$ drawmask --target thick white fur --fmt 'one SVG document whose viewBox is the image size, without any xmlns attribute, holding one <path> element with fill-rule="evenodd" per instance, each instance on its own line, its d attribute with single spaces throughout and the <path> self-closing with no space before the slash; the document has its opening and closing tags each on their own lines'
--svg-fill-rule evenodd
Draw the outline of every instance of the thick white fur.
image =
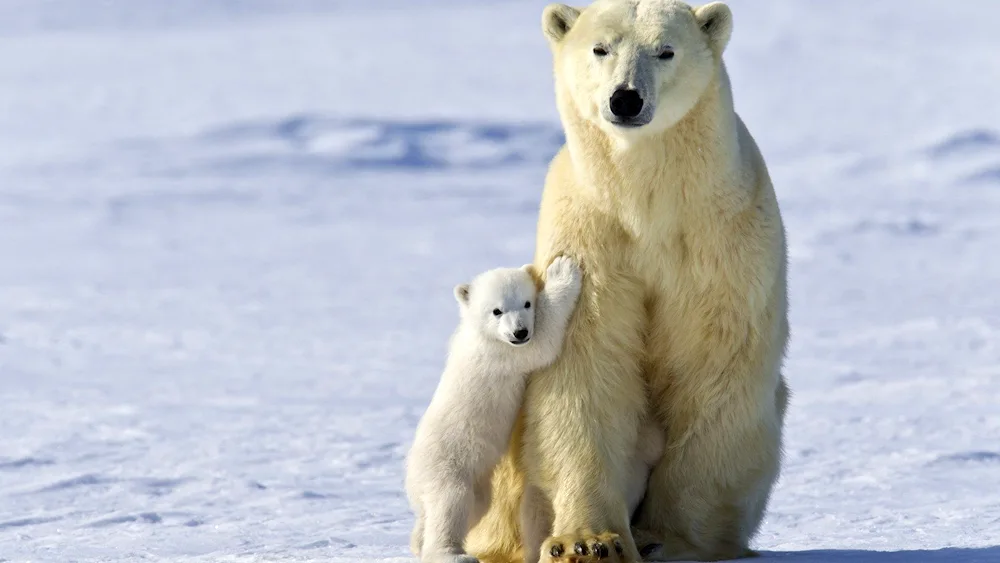
<svg viewBox="0 0 1000 563">
<path fill-rule="evenodd" d="M 597 547 L 573 560 L 583 563 L 598 559 L 593 554 L 617 539 L 623 553 L 611 553 L 609 561 L 650 560 L 718 560 L 750 555 L 749 542 L 758 529 L 779 472 L 783 423 L 789 393 L 780 369 L 788 337 L 784 227 L 767 169 L 756 143 L 734 109 L 731 89 L 722 56 L 732 30 L 732 12 L 721 2 L 695 8 L 676 0 L 599 0 L 583 10 L 556 4 L 543 13 L 543 29 L 553 52 L 557 103 L 568 142 L 550 164 L 539 215 L 535 264 L 540 269 L 556 255 L 574 255 L 587 269 L 577 310 L 569 326 L 564 350 L 557 361 L 531 378 L 509 450 L 494 474 L 491 507 L 466 539 L 468 551 L 490 561 L 534 561 L 539 532 L 518 517 L 522 496 L 531 499 L 539 520 L 549 519 L 539 556 L 547 563 L 580 543 Z M 665 431 L 665 453 L 654 463 L 641 504 L 633 515 L 635 465 L 646 448 L 642 427 L 648 419 Z M 630 122 L 616 122 L 608 100 L 621 87 L 640 93 L 643 110 Z"/>
<path fill-rule="evenodd" d="M 417 518 L 410 546 L 424 563 L 473 563 L 477 558 L 464 554 L 463 538 L 489 506 L 491 473 L 506 449 L 521 402 L 527 374 L 554 362 L 561 350 L 567 325 L 575 307 L 581 285 L 581 271 L 569 257 L 559 257 L 548 267 L 545 286 L 539 292 L 530 267 L 493 269 L 476 277 L 471 284 L 456 286 L 455 294 L 460 306 L 461 320 L 451 339 L 446 367 L 429 406 L 417 428 L 415 440 L 407 459 L 406 490 Z M 517 345 L 517 333 L 527 331 L 527 342 Z"/>
</svg>

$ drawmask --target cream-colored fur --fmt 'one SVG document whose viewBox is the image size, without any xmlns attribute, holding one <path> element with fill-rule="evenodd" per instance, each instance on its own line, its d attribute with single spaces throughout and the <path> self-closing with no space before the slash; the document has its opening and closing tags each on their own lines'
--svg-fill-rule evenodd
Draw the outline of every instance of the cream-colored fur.
<svg viewBox="0 0 1000 563">
<path fill-rule="evenodd" d="M 465 547 L 485 561 L 532 561 L 539 531 L 524 530 L 516 511 L 526 486 L 535 510 L 551 516 L 550 537 L 539 552 L 545 562 L 577 551 L 576 561 L 598 560 L 617 539 L 622 554 L 611 550 L 606 560 L 638 561 L 641 548 L 646 560 L 716 560 L 749 555 L 749 543 L 759 526 L 780 468 L 783 419 L 789 393 L 780 370 L 788 337 L 784 227 L 766 167 L 754 140 L 734 110 L 729 80 L 721 57 L 731 33 L 731 12 L 721 2 L 695 8 L 674 0 L 600 0 L 583 10 L 552 4 L 543 13 L 543 29 L 553 51 L 557 102 L 568 142 L 550 164 L 540 209 L 535 264 L 541 269 L 560 253 L 578 258 L 587 275 L 561 358 L 530 381 L 510 450 L 493 476 L 493 506 L 467 538 Z M 643 450 L 639 428 L 648 417 L 666 429 L 666 449 L 652 470 L 644 499 L 635 514 L 630 514 L 628 487 L 636 458 Z M 637 91 L 643 101 L 642 112 L 619 123 L 608 98 L 620 88 Z"/>
<path fill-rule="evenodd" d="M 647 420 L 642 423 L 637 442 L 637 448 L 630 457 L 630 464 L 626 471 L 625 492 L 625 500 L 629 515 L 634 513 L 646 492 L 650 472 L 662 455 L 664 446 L 664 432 L 657 422 Z M 542 546 L 553 525 L 552 503 L 540 487 L 530 484 L 525 487 L 522 498 L 520 520 L 524 558 L 525 563 L 538 563 Z M 595 544 L 596 538 L 590 538 L 590 544 Z"/>
</svg>

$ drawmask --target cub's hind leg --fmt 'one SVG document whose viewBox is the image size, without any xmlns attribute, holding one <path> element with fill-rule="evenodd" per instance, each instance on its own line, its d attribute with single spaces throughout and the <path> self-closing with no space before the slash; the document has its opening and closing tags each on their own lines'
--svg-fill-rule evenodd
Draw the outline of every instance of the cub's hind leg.
<svg viewBox="0 0 1000 563">
<path fill-rule="evenodd" d="M 464 538 L 468 530 L 470 518 L 474 509 L 475 499 L 473 488 L 464 483 L 452 482 L 443 485 L 431 495 L 425 495 L 424 506 L 424 534 L 421 557 L 422 563 L 478 563 L 478 559 L 465 553 L 463 546 Z"/>
</svg>

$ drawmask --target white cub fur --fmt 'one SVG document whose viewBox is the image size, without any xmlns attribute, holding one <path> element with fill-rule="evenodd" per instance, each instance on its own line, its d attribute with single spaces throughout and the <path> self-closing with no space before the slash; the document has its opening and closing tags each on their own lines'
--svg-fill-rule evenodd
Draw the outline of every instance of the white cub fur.
<svg viewBox="0 0 1000 563">
<path fill-rule="evenodd" d="M 463 539 L 489 506 L 490 478 L 494 468 L 507 448 L 529 373 L 555 362 L 562 348 L 566 329 L 580 292 L 582 275 L 575 261 L 560 255 L 548 266 L 544 288 L 538 291 L 531 267 L 493 269 L 454 289 L 460 308 L 460 324 L 451 338 L 446 366 L 429 406 L 417 428 L 415 440 L 407 458 L 406 491 L 417 518 L 410 546 L 424 563 L 474 563 L 477 559 L 464 553 Z"/>
</svg>

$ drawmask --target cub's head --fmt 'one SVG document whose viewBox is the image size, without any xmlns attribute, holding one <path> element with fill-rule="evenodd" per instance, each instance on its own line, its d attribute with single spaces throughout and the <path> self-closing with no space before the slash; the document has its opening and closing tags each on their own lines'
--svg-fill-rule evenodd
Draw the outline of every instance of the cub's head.
<svg viewBox="0 0 1000 563">
<path fill-rule="evenodd" d="M 536 277 L 531 266 L 527 265 L 520 268 L 501 268 L 488 271 L 477 276 L 471 283 L 458 285 L 453 290 L 459 304 L 463 322 L 472 324 L 484 337 L 501 341 L 517 347 L 526 343 L 533 337 L 537 292 Z"/>
<path fill-rule="evenodd" d="M 677 0 L 598 0 L 587 8 L 580 9 L 561 4 L 551 4 L 543 11 L 543 31 L 553 52 L 556 78 L 562 111 L 565 104 L 570 103 L 582 118 L 594 123 L 611 135 L 625 137 L 658 133 L 674 125 L 693 108 L 717 72 L 732 29 L 731 11 L 724 3 L 716 2 L 695 8 Z"/>
</svg>

